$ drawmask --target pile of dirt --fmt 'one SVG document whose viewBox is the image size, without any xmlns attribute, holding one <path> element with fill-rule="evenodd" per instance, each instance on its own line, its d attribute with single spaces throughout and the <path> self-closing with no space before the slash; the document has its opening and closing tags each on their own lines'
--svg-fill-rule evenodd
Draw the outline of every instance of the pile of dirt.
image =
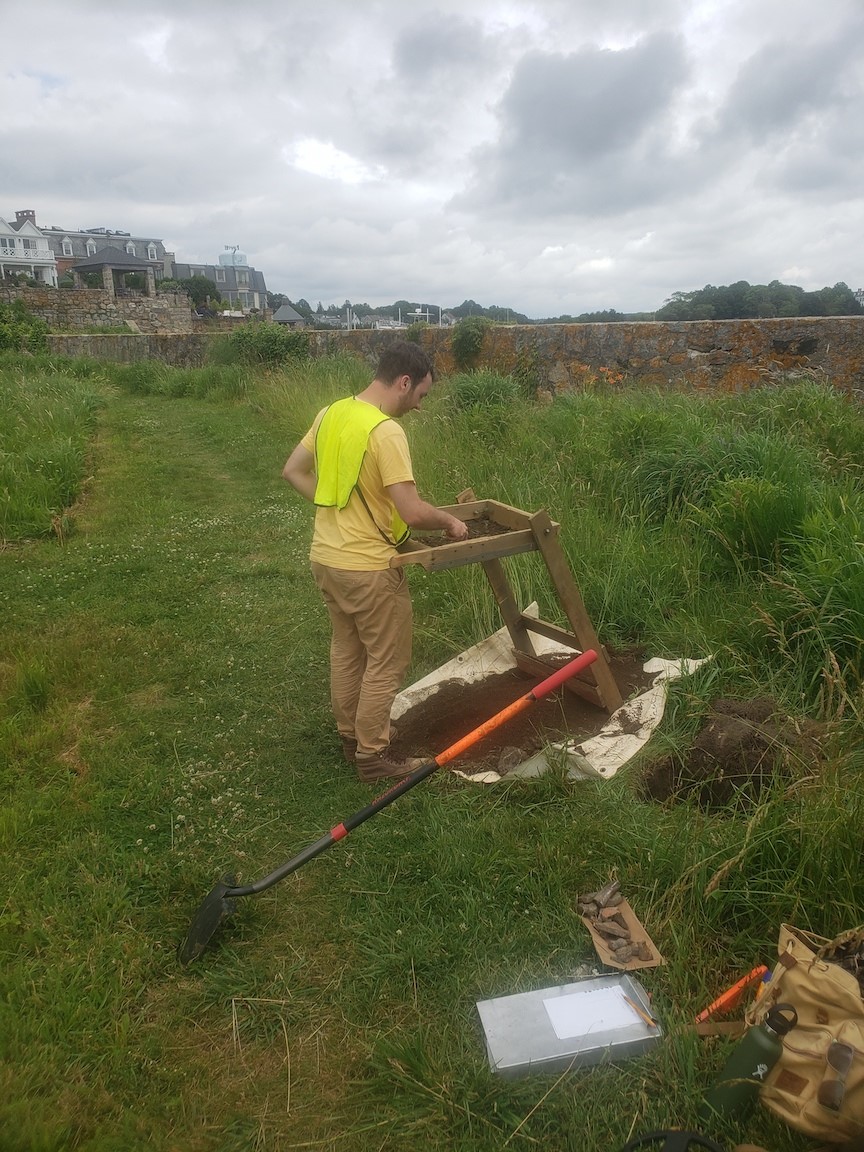
<svg viewBox="0 0 864 1152">
<path fill-rule="evenodd" d="M 685 757 L 669 756 L 649 768 L 642 781 L 645 796 L 656 801 L 695 800 L 702 808 L 748 807 L 757 802 L 764 791 L 777 779 L 790 779 L 813 766 L 820 759 L 817 725 L 803 726 L 784 714 L 772 698 L 761 697 L 748 700 L 721 698 L 714 701 L 701 730 Z"/>
<path fill-rule="evenodd" d="M 540 681 L 515 669 L 468 683 L 458 680 L 443 680 L 433 694 L 404 713 L 397 721 L 398 735 L 393 748 L 402 756 L 436 756 L 529 691 Z M 452 763 L 454 767 L 477 771 L 489 769 L 504 773 L 547 745 L 576 737 L 585 740 L 598 733 L 610 718 L 604 710 L 563 688 L 534 704 L 487 736 Z M 643 671 L 644 654 L 638 650 L 609 654 L 610 669 L 624 699 L 639 694 L 652 685 L 654 676 Z"/>
</svg>

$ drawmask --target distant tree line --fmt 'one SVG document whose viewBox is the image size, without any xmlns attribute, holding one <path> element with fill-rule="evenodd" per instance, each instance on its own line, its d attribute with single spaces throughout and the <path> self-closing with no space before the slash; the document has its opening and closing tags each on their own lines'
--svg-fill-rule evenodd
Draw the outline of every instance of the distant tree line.
<svg viewBox="0 0 864 1152">
<path fill-rule="evenodd" d="M 843 282 L 808 293 L 796 285 L 786 285 L 776 280 L 766 285 L 751 285 L 745 280 L 726 286 L 706 286 L 700 290 L 674 293 L 656 313 L 656 320 L 708 320 L 811 316 L 858 315 L 863 311 L 852 290 Z"/>
<path fill-rule="evenodd" d="M 442 311 L 460 321 L 475 316 L 498 324 L 607 323 L 642 321 L 734 319 L 809 316 L 859 315 L 864 312 L 853 291 L 843 282 L 811 292 L 776 280 L 766 285 L 753 285 L 743 280 L 727 286 L 707 286 L 696 291 L 674 293 L 657 312 L 621 313 L 614 309 L 588 312 L 577 315 L 564 314 L 535 320 L 516 310 L 495 305 L 486 308 L 470 298 Z M 412 313 L 428 314 L 430 320 L 437 320 L 439 305 L 398 299 L 391 305 L 374 307 L 362 302 L 323 306 L 320 301 L 314 309 L 303 297 L 295 301 L 282 294 L 270 292 L 268 296 L 269 305 L 274 311 L 283 304 L 290 304 L 309 324 L 322 323 L 327 318 L 344 317 L 349 306 L 353 314 L 360 316 L 402 317 L 407 323 Z"/>
</svg>

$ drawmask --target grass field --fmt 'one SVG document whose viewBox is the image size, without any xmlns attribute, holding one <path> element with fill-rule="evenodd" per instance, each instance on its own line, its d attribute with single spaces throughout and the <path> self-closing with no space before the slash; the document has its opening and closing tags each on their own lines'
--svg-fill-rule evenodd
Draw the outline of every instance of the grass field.
<svg viewBox="0 0 864 1152">
<path fill-rule="evenodd" d="M 0 834 L 7 874 L 0 910 L 0 1147 L 5 1152 L 191 1152 L 553 1149 L 607 1152 L 651 1128 L 695 1125 L 701 1093 L 721 1065 L 727 1044 L 686 1034 L 681 1025 L 755 963 L 771 963 L 782 920 L 829 936 L 864 922 L 864 800 L 861 681 L 864 670 L 864 580 L 861 561 L 864 413 L 812 380 L 735 397 L 599 389 L 542 406 L 496 382 L 442 381 L 408 427 L 421 491 L 446 504 L 462 489 L 552 515 L 602 641 L 643 645 L 648 655 L 714 658 L 673 692 L 662 728 L 645 755 L 607 782 L 572 784 L 557 775 L 480 790 L 442 772 L 289 879 L 241 905 L 208 954 L 184 969 L 175 953 L 202 898 L 228 869 L 250 882 L 282 863 L 375 795 L 342 764 L 328 709 L 326 621 L 306 566 L 312 514 L 279 478 L 284 459 L 322 402 L 364 384 L 364 366 L 341 360 L 256 375 L 229 366 L 192 371 L 7 359 L 0 367 L 0 396 L 14 418 L 0 430 L 4 546 L 0 551 Z M 475 1001 L 565 981 L 597 960 L 574 906 L 576 894 L 615 875 L 668 962 L 641 975 L 669 1035 L 651 1054 L 613 1066 L 507 1082 L 488 1072 Z M 791 780 L 778 778 L 754 804 L 707 812 L 693 803 L 650 803 L 638 787 L 644 764 L 660 754 L 684 755 L 712 698 L 772 695 L 793 718 L 820 726 L 820 758 Z M 410 569 L 417 625 L 413 679 L 501 625 L 479 568 L 432 575 Z M 801 1152 L 812 1145 L 760 1110 L 735 1135 L 779 1152 Z M 556 614 L 533 556 L 507 562 L 519 595 Z"/>
</svg>

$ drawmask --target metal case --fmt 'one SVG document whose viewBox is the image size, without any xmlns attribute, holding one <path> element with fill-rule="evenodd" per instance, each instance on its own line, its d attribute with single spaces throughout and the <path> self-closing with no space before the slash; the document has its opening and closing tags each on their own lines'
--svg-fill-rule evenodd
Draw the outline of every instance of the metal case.
<svg viewBox="0 0 864 1152">
<path fill-rule="evenodd" d="M 626 995 L 647 1014 L 652 1015 L 645 989 L 628 974 L 620 973 L 478 1002 L 477 1008 L 484 1031 L 490 1068 L 504 1077 L 515 1078 L 532 1073 L 555 1073 L 639 1055 L 649 1050 L 662 1036 L 661 1024 L 648 1025 L 630 1007 L 607 1014 L 608 1024 L 598 1017 L 598 1005 L 614 1003 L 617 989 L 622 1006 Z M 555 1025 L 552 1018 L 569 1012 L 570 1025 Z M 585 993 L 591 994 L 581 1011 L 576 997 Z"/>
</svg>

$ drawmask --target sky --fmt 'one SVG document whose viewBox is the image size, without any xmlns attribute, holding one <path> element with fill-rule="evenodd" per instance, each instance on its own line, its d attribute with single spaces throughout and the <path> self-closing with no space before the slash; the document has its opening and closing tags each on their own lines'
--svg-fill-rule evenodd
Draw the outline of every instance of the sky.
<svg viewBox="0 0 864 1152">
<path fill-rule="evenodd" d="M 163 240 L 181 263 L 215 263 L 228 246 L 238 246 L 273 291 L 325 306 L 359 301 L 378 307 L 403 299 L 451 308 L 468 298 L 540 318 L 602 310 L 653 311 L 675 292 L 745 280 L 755 284 L 778 280 L 812 290 L 843 281 L 854 289 L 864 286 L 864 3 L 859 0 L 254 0 L 0 0 L 0 217 L 14 221 L 16 209 L 34 209 L 38 224 L 73 229 L 104 227 Z"/>
</svg>

